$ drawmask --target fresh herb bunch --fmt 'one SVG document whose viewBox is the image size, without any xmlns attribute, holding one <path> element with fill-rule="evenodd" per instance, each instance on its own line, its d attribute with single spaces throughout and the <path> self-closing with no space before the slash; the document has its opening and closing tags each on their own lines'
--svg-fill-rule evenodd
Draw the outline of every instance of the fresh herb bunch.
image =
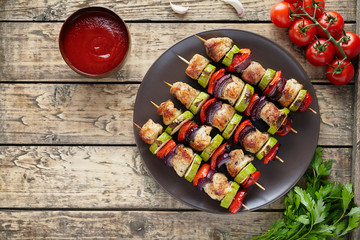
<svg viewBox="0 0 360 240">
<path fill-rule="evenodd" d="M 360 208 L 353 201 L 354 196 L 351 183 L 344 186 L 340 183 L 326 181 L 325 178 L 330 175 L 332 165 L 332 161 L 323 162 L 322 155 L 322 148 L 318 147 L 311 163 L 311 166 L 304 175 L 307 181 L 305 190 L 297 186 L 288 193 L 284 200 L 285 210 L 283 218 L 276 221 L 264 235 L 258 236 L 252 239 L 284 239 L 288 240 L 297 239 L 306 239 L 315 240 L 341 238 L 358 226 L 360 217 Z"/>
</svg>

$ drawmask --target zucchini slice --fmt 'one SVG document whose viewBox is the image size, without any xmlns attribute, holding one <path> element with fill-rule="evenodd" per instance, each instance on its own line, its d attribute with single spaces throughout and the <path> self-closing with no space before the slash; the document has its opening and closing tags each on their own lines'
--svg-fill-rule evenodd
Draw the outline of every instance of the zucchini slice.
<svg viewBox="0 0 360 240">
<path fill-rule="evenodd" d="M 248 163 L 237 175 L 234 180 L 236 182 L 239 184 L 240 184 L 251 174 L 255 172 L 256 172 L 256 168 L 255 167 L 252 163 Z"/>
<path fill-rule="evenodd" d="M 236 194 L 240 187 L 240 185 L 235 182 L 232 182 L 231 189 L 225 196 L 221 201 L 220 206 L 225 208 L 229 208 Z"/>
<path fill-rule="evenodd" d="M 201 164 L 202 160 L 202 158 L 197 154 L 195 154 L 195 155 L 190 166 L 186 172 L 184 177 L 187 181 L 192 182 Z"/>
<path fill-rule="evenodd" d="M 274 76 L 276 72 L 277 71 L 268 68 L 265 72 L 264 76 L 263 76 L 258 85 L 262 92 L 263 91 L 264 91 L 267 86 L 270 82 Z"/>
<path fill-rule="evenodd" d="M 240 123 L 242 119 L 242 116 L 236 113 L 235 113 L 228 125 L 226 127 L 222 134 L 222 135 L 225 139 L 229 139 L 232 135 L 236 129 L 237 127 Z"/>
<path fill-rule="evenodd" d="M 307 90 L 303 89 L 301 89 L 296 97 L 289 107 L 290 112 L 291 111 L 295 111 L 293 112 L 297 111 L 305 97 L 307 92 Z"/>
<path fill-rule="evenodd" d="M 210 98 L 210 95 L 204 92 L 200 92 L 200 93 L 195 99 L 192 103 L 189 109 L 195 116 L 201 109 L 201 108 L 206 101 Z"/>
<path fill-rule="evenodd" d="M 269 139 L 264 145 L 258 152 L 257 154 L 256 152 L 256 157 L 260 160 L 262 160 L 276 144 L 278 142 L 276 138 L 270 137 Z"/>
<path fill-rule="evenodd" d="M 149 148 L 152 154 L 156 154 L 171 138 L 172 140 L 172 138 L 168 133 L 164 132 L 155 140 L 155 141 Z"/>
<path fill-rule="evenodd" d="M 221 144 L 224 138 L 221 135 L 217 134 L 211 141 L 210 145 L 204 149 L 200 156 L 205 162 L 210 158 L 215 151 Z"/>
<path fill-rule="evenodd" d="M 206 88 L 208 84 L 210 78 L 213 73 L 215 72 L 216 68 L 214 65 L 210 64 L 208 64 L 202 72 L 199 78 L 198 79 L 198 84 L 199 84 L 204 88 Z"/>
<path fill-rule="evenodd" d="M 236 110 L 240 112 L 244 112 L 246 109 L 254 93 L 254 87 L 248 84 L 246 84 L 239 98 L 234 107 L 235 109 Z"/>
<path fill-rule="evenodd" d="M 226 54 L 222 61 L 222 65 L 223 64 L 226 66 L 230 66 L 232 62 L 234 54 L 239 53 L 240 51 L 240 49 L 235 45 L 233 45 L 233 46 Z"/>
<path fill-rule="evenodd" d="M 183 124 L 192 119 L 194 116 L 190 111 L 186 111 L 180 115 L 169 125 L 168 126 L 164 131 L 171 135 L 175 134 L 180 128 Z"/>
</svg>

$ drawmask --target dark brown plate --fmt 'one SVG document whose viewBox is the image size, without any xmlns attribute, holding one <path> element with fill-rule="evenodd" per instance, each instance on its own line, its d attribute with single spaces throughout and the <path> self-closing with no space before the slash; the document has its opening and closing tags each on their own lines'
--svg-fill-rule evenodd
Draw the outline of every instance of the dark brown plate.
<svg viewBox="0 0 360 240">
<path fill-rule="evenodd" d="M 286 162 L 273 161 L 266 165 L 256 159 L 252 163 L 262 172 L 259 181 L 267 190 L 264 191 L 254 185 L 248 188 L 249 192 L 244 203 L 252 210 L 260 208 L 278 199 L 290 190 L 302 176 L 310 163 L 318 142 L 320 123 L 319 114 L 314 115 L 311 111 L 290 113 L 293 119 L 292 127 L 297 130 L 298 134 L 290 133 L 284 137 L 275 136 L 282 145 L 278 154 Z M 199 39 L 192 35 L 176 43 L 161 55 L 150 68 L 145 76 L 137 94 L 133 117 L 135 122 L 142 126 L 150 117 L 156 122 L 162 123 L 161 117 L 157 115 L 156 110 L 151 104 L 150 99 L 158 104 L 169 99 L 173 100 L 177 107 L 184 109 L 175 98 L 170 95 L 168 86 L 162 82 L 166 81 L 172 83 L 179 81 L 185 82 L 200 90 L 204 90 L 197 82 L 189 78 L 184 72 L 187 66 L 175 55 L 178 54 L 189 60 L 196 53 L 206 56 L 203 44 Z M 217 29 L 196 34 L 206 39 L 213 37 L 226 36 L 234 40 L 237 46 L 241 48 L 251 48 L 254 60 L 260 62 L 264 67 L 282 71 L 285 78 L 295 78 L 309 91 L 313 99 L 311 108 L 319 112 L 318 103 L 314 89 L 306 73 L 299 63 L 287 52 L 280 46 L 266 38 L 250 32 L 232 29 Z M 158 183 L 170 194 L 177 199 L 195 208 L 212 213 L 229 213 L 227 209 L 220 207 L 218 201 L 213 200 L 203 191 L 199 191 L 183 178 L 178 177 L 173 169 L 165 166 L 162 160 L 151 154 L 148 145 L 142 141 L 138 134 L 139 130 L 134 126 L 135 140 L 142 158 L 149 172 Z M 266 132 L 266 127 L 261 123 L 256 123 L 256 127 Z"/>
</svg>

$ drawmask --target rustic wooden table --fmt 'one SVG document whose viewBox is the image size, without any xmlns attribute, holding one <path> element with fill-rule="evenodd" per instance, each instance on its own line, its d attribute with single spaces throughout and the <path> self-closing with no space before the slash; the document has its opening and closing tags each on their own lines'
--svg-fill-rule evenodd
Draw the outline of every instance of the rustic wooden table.
<svg viewBox="0 0 360 240">
<path fill-rule="evenodd" d="M 360 108 L 358 78 L 345 86 L 333 86 L 326 80 L 323 68 L 313 66 L 306 61 L 302 49 L 293 45 L 288 38 L 286 30 L 277 28 L 269 21 L 269 13 L 272 5 L 277 1 L 242 0 L 246 13 L 242 19 L 238 18 L 233 8 L 221 1 L 206 0 L 202 1 L 187 0 L 175 2 L 191 7 L 185 16 L 174 15 L 167 0 L 157 1 L 144 0 L 128 1 L 82 1 L 48 0 L 28 1 L 0 1 L 0 213 L 0 239 L 22 238 L 33 239 L 43 238 L 56 239 L 72 238 L 201 239 L 247 239 L 263 232 L 277 219 L 281 217 L 283 209 L 282 199 L 258 211 L 228 216 L 215 215 L 195 210 L 168 195 L 148 174 L 136 148 L 133 135 L 132 116 L 136 94 L 143 77 L 150 66 L 163 51 L 182 38 L 200 31 L 221 28 L 243 29 L 260 34 L 278 43 L 297 59 L 307 72 L 315 88 L 320 106 L 321 124 L 319 146 L 324 147 L 324 158 L 335 160 L 331 179 L 354 183 L 356 199 L 360 204 L 359 112 Z M 128 24 L 132 35 L 132 52 L 124 68 L 112 77 L 96 80 L 86 79 L 76 74 L 65 64 L 58 50 L 58 34 L 63 21 L 73 12 L 80 8 L 94 5 L 108 7 L 123 17 Z M 340 12 L 346 21 L 346 29 L 359 33 L 360 3 L 354 0 L 326 0 L 326 8 Z M 359 239 L 360 234 L 356 233 L 348 238 Z"/>
</svg>

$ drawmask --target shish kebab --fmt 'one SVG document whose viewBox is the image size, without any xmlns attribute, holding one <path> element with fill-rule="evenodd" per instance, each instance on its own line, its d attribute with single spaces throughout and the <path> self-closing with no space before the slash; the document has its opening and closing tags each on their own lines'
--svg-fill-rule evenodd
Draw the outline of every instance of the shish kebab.
<svg viewBox="0 0 360 240">
<path fill-rule="evenodd" d="M 260 63 L 252 60 L 251 50 L 246 48 L 242 49 L 237 47 L 231 38 L 225 37 L 211 38 L 206 40 L 196 35 L 199 39 L 203 41 L 207 55 L 215 62 L 220 62 L 226 66 L 226 70 L 229 71 L 236 72 L 241 75 L 242 79 L 252 85 L 257 85 L 263 93 L 265 95 L 271 99 L 280 103 L 283 107 L 287 107 L 292 111 L 297 111 L 302 112 L 308 109 L 316 115 L 316 111 L 309 107 L 312 101 L 312 98 L 310 94 L 307 90 L 303 89 L 303 85 L 294 79 L 286 79 L 281 77 L 282 71 L 275 71 L 269 68 L 265 70 Z"/>
<path fill-rule="evenodd" d="M 250 210 L 247 206 L 243 204 L 244 199 L 247 194 L 247 189 L 240 189 L 240 186 L 236 182 L 228 181 L 226 175 L 211 169 L 208 163 L 201 164 L 202 160 L 201 157 L 190 148 L 186 147 L 182 144 L 176 144 L 170 135 L 165 132 L 162 132 L 163 128 L 160 124 L 154 123 L 152 119 L 150 119 L 141 127 L 135 123 L 133 124 L 140 129 L 139 134 L 143 141 L 151 145 L 149 150 L 159 158 L 164 160 L 167 166 L 173 167 L 178 176 L 183 177 L 190 182 L 200 190 L 204 190 L 212 199 L 220 201 L 220 206 L 229 209 L 230 212 L 235 213 L 239 211 L 243 207 Z"/>
<path fill-rule="evenodd" d="M 200 157 L 205 161 L 210 160 L 212 170 L 215 170 L 216 166 L 219 170 L 222 165 L 226 164 L 226 171 L 234 178 L 237 183 L 246 188 L 254 184 L 254 183 L 263 190 L 266 189 L 257 182 L 260 176 L 260 171 L 257 171 L 251 162 L 253 160 L 253 156 L 249 155 L 245 155 L 241 149 L 236 149 L 231 151 L 229 142 L 222 144 L 224 139 L 218 133 L 212 140 L 210 134 L 213 127 L 205 125 L 200 126 L 193 121 L 192 120 L 192 114 L 187 111 L 188 118 L 180 117 L 185 115 L 186 112 L 183 113 L 179 110 L 175 108 L 172 100 L 168 100 L 158 105 L 152 102 L 152 103 L 157 109 L 158 114 L 162 116 L 164 124 L 169 123 L 169 125 L 165 131 L 171 135 L 173 135 L 178 132 L 177 140 L 181 143 L 187 143 L 191 148 L 197 152 L 201 152 Z"/>
<path fill-rule="evenodd" d="M 204 124 L 217 128 L 225 139 L 229 139 L 234 133 L 234 143 L 242 146 L 247 151 L 254 154 L 260 160 L 264 159 L 264 163 L 266 164 L 270 161 L 276 158 L 283 163 L 283 160 L 277 155 L 280 145 L 276 138 L 272 137 L 267 133 L 263 133 L 260 131 L 248 120 L 241 122 L 242 116 L 236 113 L 236 112 L 232 106 L 214 98 L 209 99 L 210 95 L 199 91 L 187 84 L 182 82 L 177 82 L 171 85 L 170 93 L 176 97 L 187 109 L 195 109 L 191 107 L 195 102 L 197 105 L 194 115 L 200 112 L 200 121 Z M 159 115 L 165 116 L 172 111 L 166 108 L 166 110 L 158 112 Z M 199 100 L 198 96 L 202 96 L 206 95 L 208 96 L 200 101 Z M 164 124 L 166 125 L 166 119 L 164 119 Z"/>
</svg>

